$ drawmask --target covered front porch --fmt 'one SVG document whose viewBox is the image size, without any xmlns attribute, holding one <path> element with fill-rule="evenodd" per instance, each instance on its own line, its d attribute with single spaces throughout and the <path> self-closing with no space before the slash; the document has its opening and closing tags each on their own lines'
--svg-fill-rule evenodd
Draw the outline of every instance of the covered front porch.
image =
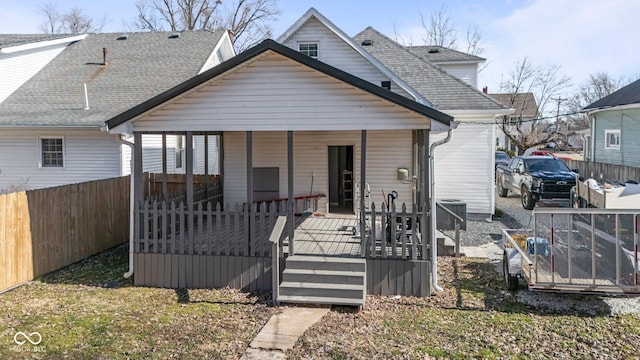
<svg viewBox="0 0 640 360">
<path fill-rule="evenodd" d="M 309 284 L 315 269 L 301 268 L 292 279 L 309 273 L 308 280 L 275 282 L 269 276 L 285 274 L 295 257 L 298 264 L 309 260 L 298 257 L 309 256 L 331 265 L 315 264 L 326 271 L 342 266 L 346 271 L 328 275 L 342 281 L 351 266 L 346 259 L 356 259 L 367 267 L 357 266 L 363 274 L 361 286 L 366 292 L 424 296 L 429 293 L 429 260 L 432 255 L 429 195 L 429 135 L 431 131 L 447 131 L 451 117 L 268 40 L 249 51 L 107 122 L 112 133 L 132 133 L 134 137 L 133 175 L 134 223 L 132 246 L 135 256 L 135 284 L 140 285 L 178 287 L 232 287 L 248 289 L 271 289 L 273 284 L 296 283 L 313 293 L 321 293 L 327 284 Z M 142 134 L 181 135 L 184 139 L 184 195 L 181 202 L 172 201 L 165 193 L 153 200 L 144 197 Z M 194 184 L 194 136 L 206 137 L 218 135 L 219 180 L 222 196 L 215 199 L 193 197 L 197 190 Z M 284 213 L 287 221 L 276 239 L 272 236 L 277 216 Z M 162 145 L 163 171 L 159 178 L 166 178 L 167 149 Z M 335 217 L 333 209 L 344 210 L 346 217 Z M 355 284 L 333 284 L 336 291 Z M 333 207 L 332 193 L 341 193 Z M 280 260 L 280 265 L 273 266 L 272 259 Z M 205 165 L 204 179 L 209 175 Z"/>
</svg>

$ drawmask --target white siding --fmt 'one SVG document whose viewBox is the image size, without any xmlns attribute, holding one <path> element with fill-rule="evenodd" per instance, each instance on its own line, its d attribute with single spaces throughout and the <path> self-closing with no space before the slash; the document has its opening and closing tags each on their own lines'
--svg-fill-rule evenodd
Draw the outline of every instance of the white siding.
<svg viewBox="0 0 640 360">
<path fill-rule="evenodd" d="M 255 130 L 259 131 L 282 130 L 344 130 L 367 129 L 409 129 L 428 128 L 431 122 L 425 117 L 357 88 L 277 54 L 270 52 L 221 79 L 213 79 L 206 84 L 143 116 L 134 122 L 134 130 L 139 131 L 234 131 Z"/>
<path fill-rule="evenodd" d="M 0 102 L 4 101 L 6 98 L 40 70 L 66 47 L 67 43 L 48 47 L 11 53 L 0 53 L 0 90 Z"/>
<path fill-rule="evenodd" d="M 455 199 L 467 202 L 467 213 L 476 213 L 489 214 L 493 213 L 494 185 L 494 170 L 493 166 L 494 156 L 494 146 L 495 136 L 494 127 L 489 124 L 468 124 L 462 123 L 453 132 L 452 137 L 449 143 L 436 147 L 435 156 L 436 199 Z M 432 140 L 442 137 L 434 136 Z"/>
<path fill-rule="evenodd" d="M 436 64 L 440 67 L 445 71 L 451 75 L 457 78 L 462 80 L 473 87 L 477 89 L 477 66 L 474 64 L 457 65 L 453 64 Z"/>
<path fill-rule="evenodd" d="M 360 131 L 320 131 L 318 132 L 294 132 L 294 196 L 307 195 L 311 192 L 329 194 L 328 183 L 328 146 L 354 146 L 354 181 L 360 181 L 360 146 L 361 142 Z M 367 180 L 371 188 L 371 199 L 378 205 L 383 201 L 382 190 L 389 194 L 392 190 L 398 191 L 399 197 L 395 202 L 399 206 L 405 201 L 409 207 L 412 200 L 412 192 L 410 184 L 404 184 L 397 180 L 397 167 L 411 168 L 412 150 L 412 140 L 411 131 L 367 131 Z M 225 170 L 224 193 L 225 201 L 231 203 L 241 203 L 246 201 L 246 137 L 244 132 L 226 132 L 224 136 Z M 280 167 L 280 197 L 286 197 L 288 189 L 287 172 L 287 139 L 286 132 L 253 132 L 253 167 Z M 327 198 L 323 198 L 318 206 L 321 212 L 327 211 Z M 313 175 L 313 189 L 310 187 Z"/>
<path fill-rule="evenodd" d="M 34 189 L 120 176 L 120 156 L 119 145 L 112 135 L 106 135 L 97 130 L 84 132 L 76 131 L 71 132 L 51 131 L 11 131 L 3 130 L 0 136 L 0 190 L 9 188 Z M 65 152 L 64 157 L 65 166 L 61 168 L 40 168 L 39 137 L 64 137 Z"/>
<path fill-rule="evenodd" d="M 377 85 L 380 86 L 382 81 L 390 81 L 386 76 L 366 59 L 314 17 L 312 17 L 303 25 L 290 37 L 282 44 L 297 51 L 299 42 L 314 42 L 319 43 L 319 60 L 332 66 Z M 408 98 L 414 98 L 396 85 L 393 81 L 390 86 L 392 91 Z"/>
<path fill-rule="evenodd" d="M 201 73 L 235 56 L 235 52 L 232 44 L 227 34 L 224 34 L 214 49 L 202 68 L 199 73 Z"/>
</svg>

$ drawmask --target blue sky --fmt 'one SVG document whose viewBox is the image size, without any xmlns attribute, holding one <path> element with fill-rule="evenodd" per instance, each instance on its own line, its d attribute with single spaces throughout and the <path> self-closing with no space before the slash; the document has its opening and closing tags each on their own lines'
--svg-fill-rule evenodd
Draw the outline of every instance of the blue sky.
<svg viewBox="0 0 640 360">
<path fill-rule="evenodd" d="M 275 38 L 284 31 L 309 8 L 313 6 L 349 35 L 354 35 L 369 25 L 392 37 L 395 29 L 398 35 L 416 45 L 422 44 L 421 13 L 427 15 L 445 3 L 452 20 L 459 30 L 459 47 L 464 48 L 464 36 L 468 24 L 477 25 L 482 35 L 482 45 L 486 50 L 481 56 L 487 58 L 487 67 L 480 73 L 478 87 L 488 86 L 490 92 L 497 92 L 499 83 L 514 67 L 515 63 L 526 57 L 535 65 L 559 64 L 562 73 L 572 78 L 574 84 L 580 84 L 595 72 L 606 72 L 614 76 L 640 76 L 640 52 L 638 48 L 640 29 L 640 1 L 636 0 L 457 0 L 441 1 L 391 0 L 279 0 L 281 14 L 278 21 L 272 25 Z M 60 11 L 66 11 L 78 6 L 85 14 L 98 19 L 105 15 L 109 21 L 103 32 L 118 32 L 130 30 L 136 14 L 135 0 L 108 0 L 104 1 L 56 0 L 55 4 Z M 38 13 L 39 5 L 46 1 L 26 0 L 0 0 L 0 33 L 38 33 L 42 18 Z"/>
</svg>

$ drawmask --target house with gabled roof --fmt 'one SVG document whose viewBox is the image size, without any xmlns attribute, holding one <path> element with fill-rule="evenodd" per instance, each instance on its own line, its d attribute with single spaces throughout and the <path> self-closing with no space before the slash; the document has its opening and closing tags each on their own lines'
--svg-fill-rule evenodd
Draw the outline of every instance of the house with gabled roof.
<svg viewBox="0 0 640 360">
<path fill-rule="evenodd" d="M 591 156 L 590 161 L 604 163 L 635 167 L 640 167 L 640 118 L 640 80 L 637 80 L 606 96 L 586 106 L 582 110 L 587 112 L 591 118 L 591 125 L 586 146 L 588 146 Z"/>
<path fill-rule="evenodd" d="M 404 47 L 371 27 L 369 27 L 353 37 L 363 48 L 424 97 L 437 109 L 454 117 L 459 123 L 449 143 L 441 146 L 435 167 L 436 199 L 452 199 L 465 202 L 468 213 L 492 214 L 494 210 L 494 157 L 496 128 L 495 123 L 499 117 L 512 112 L 513 110 L 476 89 L 465 81 L 450 74 L 414 52 L 411 48 Z"/>
<path fill-rule="evenodd" d="M 112 134 L 132 133 L 135 140 L 133 181 L 135 205 L 132 211 L 136 231 L 131 232 L 132 269 L 137 285 L 172 287 L 233 287 L 251 289 L 273 289 L 274 301 L 364 305 L 364 294 L 394 294 L 426 296 L 430 293 L 429 258 L 437 256 L 430 239 L 427 211 L 429 177 L 427 149 L 431 132 L 450 131 L 453 117 L 271 40 L 265 41 L 207 71 L 106 121 L 104 128 Z M 141 137 L 153 133 L 181 134 L 187 137 L 186 203 L 151 202 L 144 197 Z M 222 139 L 222 176 L 224 204 L 201 203 L 195 200 L 193 193 L 193 135 L 219 133 Z M 374 200 L 374 188 L 368 189 L 367 183 L 397 190 L 398 197 L 390 198 L 389 207 L 381 208 L 382 199 Z M 313 216 L 295 217 L 297 200 L 316 201 L 308 209 Z M 274 220 L 277 210 L 287 210 L 286 226 Z M 339 202 L 331 205 L 334 186 L 343 186 Z M 410 171 L 421 178 L 419 184 L 404 175 Z M 357 52 L 347 48 L 347 56 L 362 57 Z M 284 231 L 286 242 L 280 235 Z"/>
<path fill-rule="evenodd" d="M 76 36 L 26 35 L 0 35 L 0 74 L 13 74 L 10 81 L 0 83 L 0 189 L 33 189 L 127 175 L 130 171 L 130 148 L 121 144 L 117 138 L 100 131 L 104 121 L 206 70 L 235 55 L 228 33 L 223 30 L 213 32 L 205 31 L 88 34 Z M 149 134 L 145 139 L 145 155 L 148 159 L 146 171 L 159 171 L 162 167 L 159 154 L 163 140 L 161 134 Z M 184 172 L 184 137 L 164 137 L 171 153 L 168 164 L 170 170 L 177 173 Z M 209 170 L 217 168 L 216 160 L 215 137 L 210 142 Z M 204 139 L 200 137 L 195 145 L 202 155 Z M 200 156 L 197 165 L 202 170 L 204 156 Z"/>
<path fill-rule="evenodd" d="M 135 140 L 133 182 L 135 207 L 131 209 L 134 229 L 131 233 L 131 258 L 129 275 L 135 274 L 135 285 L 174 287 L 231 287 L 251 289 L 272 289 L 274 301 L 364 305 L 364 294 L 429 295 L 437 286 L 437 252 L 433 195 L 432 162 L 444 152 L 433 152 L 449 140 L 456 125 L 453 116 L 438 110 L 432 100 L 312 8 L 277 40 L 267 40 L 199 75 L 106 121 L 105 130 L 112 134 L 132 134 Z M 145 197 L 143 179 L 144 160 L 140 138 L 156 132 L 186 136 L 186 202 L 178 204 L 165 197 L 159 203 Z M 193 136 L 214 133 L 221 135 L 221 175 L 224 204 L 195 200 L 193 189 Z M 496 112 L 508 111 L 480 93 L 473 119 L 492 118 Z M 460 80 L 455 80 L 456 89 L 443 88 L 444 96 L 433 90 L 427 94 L 443 104 L 453 92 L 472 88 Z M 455 79 L 432 64 L 435 79 Z M 425 61 L 402 49 L 420 64 Z M 277 221 L 273 213 L 287 210 Z M 458 112 L 462 118 L 470 116 L 462 108 Z M 297 217 L 300 202 L 305 210 Z M 489 168 L 494 155 L 488 152 Z"/>
<path fill-rule="evenodd" d="M 500 126 L 497 132 L 496 145 L 499 148 L 508 149 L 517 153 L 519 150 L 516 146 L 509 138 L 502 129 L 506 129 L 508 133 L 519 138 L 529 135 L 531 131 L 531 120 L 539 118 L 539 111 L 535 97 L 533 93 L 529 92 L 525 93 L 491 93 L 487 94 L 501 103 L 514 109 L 514 113 L 507 116 L 502 116 L 498 121 Z M 488 91 L 486 87 L 482 91 Z M 524 151 L 524 148 L 519 151 Z"/>
</svg>

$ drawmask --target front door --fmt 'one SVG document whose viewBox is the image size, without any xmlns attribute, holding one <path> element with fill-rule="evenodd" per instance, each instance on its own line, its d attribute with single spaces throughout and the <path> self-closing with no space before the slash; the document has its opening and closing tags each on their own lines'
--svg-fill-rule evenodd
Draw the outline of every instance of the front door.
<svg viewBox="0 0 640 360">
<path fill-rule="evenodd" d="M 329 187 L 329 213 L 338 213 L 353 214 L 354 188 L 354 184 L 355 180 L 354 176 L 353 159 L 353 145 L 348 146 L 329 146 L 328 151 L 328 160 L 329 167 L 328 171 Z"/>
</svg>

